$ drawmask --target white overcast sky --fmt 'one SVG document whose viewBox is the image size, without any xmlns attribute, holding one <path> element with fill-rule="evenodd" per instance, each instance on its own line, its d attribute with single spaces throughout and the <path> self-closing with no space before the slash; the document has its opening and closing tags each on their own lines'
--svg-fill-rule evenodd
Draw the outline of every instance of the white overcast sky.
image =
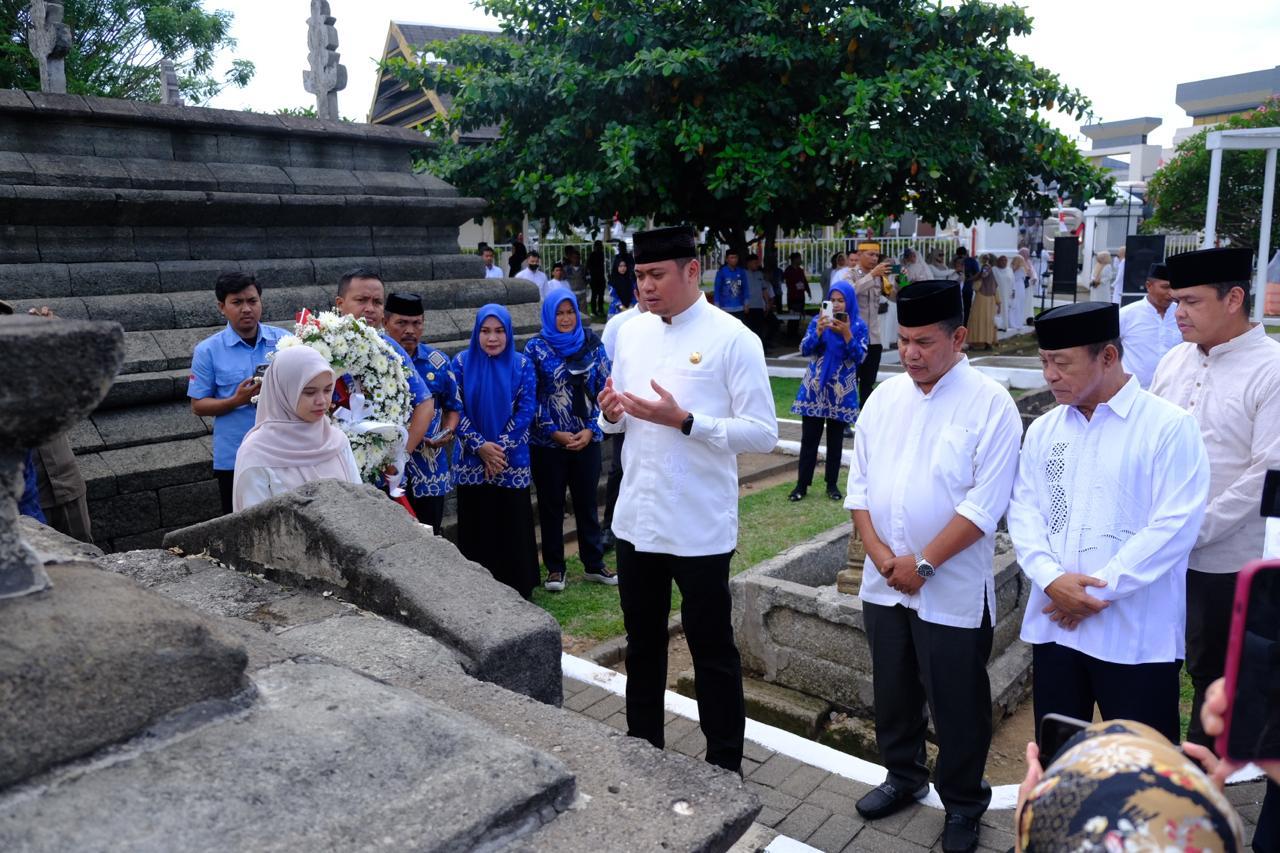
<svg viewBox="0 0 1280 853">
<path fill-rule="evenodd" d="M 1096 122 L 1147 116 L 1162 117 L 1164 124 L 1150 135 L 1150 142 L 1169 145 L 1175 129 L 1191 124 L 1174 100 L 1177 83 L 1274 67 L 1280 59 L 1274 46 L 1280 42 L 1280 3 L 1275 0 L 1222 0 L 1208 4 L 1144 0 L 1022 0 L 1036 20 L 1033 34 L 1017 40 L 1016 48 L 1091 98 Z M 239 41 L 236 55 L 255 62 L 258 74 L 246 89 L 223 92 L 211 105 L 269 111 L 281 107 L 314 105 L 314 98 L 302 88 L 302 72 L 306 62 L 306 19 L 309 14 L 309 0 L 206 0 L 205 7 L 234 12 L 233 34 Z M 350 75 L 347 88 L 338 95 L 343 116 L 359 121 L 366 121 L 376 75 L 375 64 L 380 56 L 390 20 L 496 30 L 496 22 L 476 9 L 470 0 L 330 0 L 340 39 L 339 51 Z M 1053 120 L 1062 130 L 1076 136 L 1076 122 L 1060 116 Z"/>
</svg>

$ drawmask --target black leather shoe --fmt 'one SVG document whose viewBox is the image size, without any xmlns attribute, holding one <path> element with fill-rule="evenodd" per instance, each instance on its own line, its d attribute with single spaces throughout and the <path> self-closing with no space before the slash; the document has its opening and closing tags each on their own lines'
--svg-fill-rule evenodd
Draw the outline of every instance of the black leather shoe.
<svg viewBox="0 0 1280 853">
<path fill-rule="evenodd" d="M 789 501 L 796 502 L 803 500 L 806 494 L 805 490 L 798 488 L 794 488 L 788 497 Z"/>
<path fill-rule="evenodd" d="M 901 790 L 896 788 L 887 781 L 858 799 L 855 807 L 859 814 L 867 820 L 875 820 L 890 816 L 928 794 L 928 783 L 915 791 Z"/>
<path fill-rule="evenodd" d="M 843 500 L 844 496 L 837 487 L 828 487 L 827 492 L 828 498 L 834 501 L 839 501 Z"/>
<path fill-rule="evenodd" d="M 969 853 L 977 849 L 979 838 L 979 824 L 977 820 L 957 814 L 947 814 L 942 837 L 942 850 L 946 853 Z"/>
</svg>

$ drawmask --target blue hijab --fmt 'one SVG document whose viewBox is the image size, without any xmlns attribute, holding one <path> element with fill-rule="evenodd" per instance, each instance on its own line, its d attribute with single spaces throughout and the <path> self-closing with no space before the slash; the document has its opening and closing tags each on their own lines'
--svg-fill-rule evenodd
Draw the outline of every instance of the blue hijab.
<svg viewBox="0 0 1280 853">
<path fill-rule="evenodd" d="M 582 348 L 584 336 L 578 304 L 576 297 L 568 288 L 557 287 L 548 291 L 541 305 L 542 336 L 559 356 L 566 359 L 578 352 Z M 569 332 L 559 332 L 556 323 L 556 315 L 560 305 L 567 300 L 574 306 L 576 320 L 575 327 Z"/>
<path fill-rule="evenodd" d="M 844 362 L 848 345 L 842 335 L 829 328 L 823 332 L 824 355 L 820 369 L 819 388 L 824 389 L 828 387 L 839 366 Z M 858 311 L 855 294 L 851 285 L 843 280 L 837 280 L 829 287 L 828 298 L 832 292 L 839 292 L 845 300 L 845 311 L 849 314 L 851 324 Z"/>
<path fill-rule="evenodd" d="M 464 405 L 467 415 L 487 441 L 496 441 L 503 432 L 512 415 L 515 392 L 518 386 L 517 377 L 520 365 L 513 338 L 511 316 L 506 307 L 491 303 L 481 307 L 477 314 L 464 366 Z M 507 346 L 499 355 L 491 357 L 484 351 L 479 342 L 480 329 L 485 320 L 491 317 L 498 318 L 506 330 Z"/>
</svg>

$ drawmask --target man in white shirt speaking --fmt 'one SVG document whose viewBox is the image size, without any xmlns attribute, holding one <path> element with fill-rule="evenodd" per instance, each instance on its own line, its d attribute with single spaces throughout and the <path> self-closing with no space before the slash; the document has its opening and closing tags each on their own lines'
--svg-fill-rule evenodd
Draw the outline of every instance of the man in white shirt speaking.
<svg viewBox="0 0 1280 853">
<path fill-rule="evenodd" d="M 1151 391 L 1190 413 L 1199 426 L 1205 442 L 1211 471 L 1208 506 L 1190 557 L 1186 588 L 1186 664 L 1195 691 L 1187 739 L 1211 748 L 1213 739 L 1205 735 L 1198 717 L 1206 689 L 1223 674 L 1232 613 L 1236 575 L 1246 562 L 1260 558 L 1266 523 L 1258 513 L 1267 468 L 1280 468 L 1280 343 L 1268 337 L 1263 326 L 1250 323 L 1248 291 L 1253 269 L 1250 249 L 1211 249 L 1172 256 L 1167 262 L 1178 323 L 1185 341 L 1171 350 L 1158 365 Z"/>
<path fill-rule="evenodd" d="M 991 650 L 996 609 L 993 568 L 995 530 L 1008 505 L 1021 435 L 1021 419 L 1007 390 L 970 366 L 962 351 L 966 336 L 961 285 L 951 280 L 912 283 L 898 293 L 898 351 L 907 372 L 884 381 L 859 415 L 845 504 L 864 543 L 867 557 L 860 592 L 865 627 L 871 651 L 877 744 L 888 773 L 886 782 L 857 801 L 857 812 L 870 821 L 893 814 L 928 792 L 928 771 L 924 763 L 925 703 L 931 710 L 939 746 L 935 783 L 946 810 L 943 850 L 968 851 L 977 847 L 979 821 L 992 796 L 983 776 L 991 735 L 991 696 L 986 665 Z"/>
<path fill-rule="evenodd" d="M 1125 372 L 1135 376 L 1144 389 L 1150 389 L 1157 365 L 1166 352 L 1183 341 L 1178 327 L 1175 312 L 1172 308 L 1174 298 L 1166 265 L 1161 262 L 1151 266 L 1146 282 L 1147 297 L 1120 308 L 1120 337 L 1124 353 L 1122 361 Z"/>
<path fill-rule="evenodd" d="M 1091 721 L 1096 703 L 1103 719 L 1125 718 L 1150 725 L 1175 743 L 1179 741 L 1179 674 L 1184 653 L 1186 563 L 1202 520 L 1209 483 L 1209 462 L 1195 420 L 1181 409 L 1140 388 L 1137 379 L 1123 372 L 1117 305 L 1091 302 L 1060 306 L 1040 314 L 1035 322 L 1044 376 L 1059 405 L 1034 421 L 1026 434 L 1007 522 L 1021 568 L 1032 583 L 1020 637 L 1033 646 L 1033 699 L 1037 730 L 1046 712 Z"/>
<path fill-rule="evenodd" d="M 623 478 L 612 522 L 616 543 L 620 601 L 628 640 L 626 655 L 628 733 L 662 748 L 669 616 L 673 580 L 681 592 L 683 625 L 693 661 L 700 725 L 707 741 L 706 762 L 740 772 L 745 718 L 740 658 L 732 635 L 729 562 L 737 543 L 738 504 L 737 453 L 771 451 L 777 444 L 776 415 L 761 342 L 736 318 L 708 304 L 701 291 L 694 229 L 675 227 L 637 233 L 634 242 L 637 297 L 648 308 L 618 329 L 612 376 L 599 396 L 601 428 L 607 433 L 627 432 L 622 451 Z"/>
</svg>

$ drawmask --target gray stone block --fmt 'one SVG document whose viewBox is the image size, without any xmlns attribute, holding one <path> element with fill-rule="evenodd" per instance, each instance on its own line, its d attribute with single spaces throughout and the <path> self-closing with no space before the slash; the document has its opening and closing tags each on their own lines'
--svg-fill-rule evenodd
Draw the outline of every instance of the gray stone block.
<svg viewBox="0 0 1280 853">
<path fill-rule="evenodd" d="M 209 291 L 172 293 L 168 295 L 173 311 L 173 328 L 202 328 L 213 327 L 226 320 L 219 309 L 216 296 L 211 287 Z"/>
<path fill-rule="evenodd" d="M 332 664 L 286 662 L 257 671 L 252 677 L 259 697 L 247 712 L 198 729 L 155 750 L 138 751 L 125 761 L 65 780 L 55 793 L 36 802 L 7 803 L 0 829 L 0 841 L 7 849 L 63 847 L 86 850 L 105 837 L 126 850 L 155 846 L 194 851 L 269 849 L 415 849 L 456 851 L 512 844 L 567 808 L 574 798 L 574 779 L 559 760 L 488 730 L 409 691 L 384 685 Z"/>
<path fill-rule="evenodd" d="M 540 296 L 537 286 L 532 283 L 522 279 L 508 278 L 506 279 L 497 279 L 493 281 L 503 283 L 507 290 L 507 304 L 530 303 L 540 303 Z"/>
<path fill-rule="evenodd" d="M 465 338 L 469 340 L 472 328 L 470 324 L 464 329 L 460 324 L 459 319 L 454 317 L 453 312 L 436 310 L 432 310 L 424 317 L 424 327 L 423 340 L 429 343 L 437 342 L 454 341 Z M 474 314 L 470 319 L 474 322 Z"/>
<path fill-rule="evenodd" d="M 135 534 L 131 534 L 115 537 L 110 543 L 112 551 L 121 552 L 156 549 L 160 547 L 164 536 L 168 531 L 164 527 Z"/>
<path fill-rule="evenodd" d="M 42 260 L 46 262 L 62 262 L 69 263 L 115 261 L 131 261 L 135 259 L 132 229 L 125 227 L 101 226 L 71 226 L 37 225 L 37 236 Z"/>
<path fill-rule="evenodd" d="M 170 293 L 188 291 L 199 291 L 207 293 L 212 300 L 217 277 L 224 272 L 240 271 L 242 267 L 240 261 L 220 259 L 218 260 L 161 260 L 156 263 L 162 292 Z"/>
<path fill-rule="evenodd" d="M 306 232 L 312 256 L 319 259 L 327 258 L 366 257 L 374 254 L 370 229 L 367 226 L 320 226 L 308 228 Z"/>
<path fill-rule="evenodd" d="M 121 375 L 162 370 L 168 367 L 167 361 L 152 333 L 147 330 L 137 332 L 126 332 L 124 338 L 125 349 L 124 362 L 121 369 Z"/>
<path fill-rule="evenodd" d="M 24 515 L 18 518 L 19 531 L 22 538 L 36 553 L 44 564 L 84 561 L 92 561 L 103 556 L 102 550 L 94 545 L 77 540 L 31 518 Z"/>
<path fill-rule="evenodd" d="M 186 369 L 176 371 L 162 371 L 140 372 L 117 376 L 115 381 L 98 407 L 98 411 L 121 408 L 146 403 L 157 403 L 166 402 L 176 399 L 185 399 L 186 378 Z M 176 389 L 175 382 L 180 376 L 183 380 L 181 392 Z"/>
<path fill-rule="evenodd" d="M 165 358 L 167 368 L 174 369 L 190 366 L 194 349 L 199 342 L 225 329 L 225 323 L 222 328 L 217 327 L 157 330 L 151 333 Z M 209 299 L 214 298 L 210 292 Z"/>
<path fill-rule="evenodd" d="M 49 307 L 59 318 L 85 320 L 90 319 L 83 299 L 75 297 L 49 299 L 45 298 L 34 298 L 10 300 L 15 312 L 19 314 L 24 314 L 31 308 Z"/>
<path fill-rule="evenodd" d="M 53 154 L 84 155 L 93 155 L 92 140 L 85 135 L 67 131 L 59 132 L 57 126 L 50 127 L 48 123 L 29 120 L 7 121 L 11 117 L 6 115 L 6 121 L 0 124 L 0 149 Z"/>
<path fill-rule="evenodd" d="M 102 451 L 99 455 L 102 461 L 116 476 L 119 489 L 122 493 L 154 491 L 165 487 L 208 480 L 211 476 L 212 457 L 208 449 L 195 438 Z M 186 522 L 165 520 L 162 513 L 162 523 L 154 526 L 175 526 Z"/>
<path fill-rule="evenodd" d="M 118 322 L 127 331 L 141 331 L 172 328 L 175 323 L 174 309 L 168 295 L 154 294 L 128 294 L 111 296 L 83 297 L 82 300 L 91 320 L 106 320 Z"/>
<path fill-rule="evenodd" d="M 16 111 L 25 114 L 30 114 L 34 109 L 25 92 L 19 89 L 0 89 L 0 108 L 7 112 Z"/>
<path fill-rule="evenodd" d="M 216 182 L 218 190 L 225 193 L 268 193 L 273 194 L 294 192 L 294 185 L 284 170 L 278 166 L 244 163 L 216 163 L 207 163 L 207 168 Z"/>
<path fill-rule="evenodd" d="M 120 161 L 130 180 L 132 187 L 137 189 L 213 191 L 219 188 L 218 181 L 203 162 L 198 162 L 150 159 L 140 159 L 127 156 Z"/>
<path fill-rule="evenodd" d="M 397 171 L 370 171 L 358 169 L 354 173 L 363 188 L 363 193 L 371 195 L 396 196 L 421 196 L 425 194 L 425 189 L 411 174 Z"/>
<path fill-rule="evenodd" d="M 35 184 L 35 175 L 32 167 L 23 154 L 17 151 L 10 151 L 0 150 L 0 182 L 7 184 Z M 358 187 L 358 182 L 354 183 Z"/>
<path fill-rule="evenodd" d="M 269 165 L 283 168 L 290 165 L 289 139 L 282 137 L 278 138 L 220 133 L 217 138 L 218 144 L 218 155 L 217 160 L 223 163 L 251 165 Z"/>
<path fill-rule="evenodd" d="M 93 539 L 97 542 L 108 542 L 120 537 L 160 528 L 158 502 L 155 492 L 146 491 L 114 496 L 108 499 L 89 501 L 89 508 Z"/>
<path fill-rule="evenodd" d="M 350 170 L 354 168 L 353 149 L 351 143 L 290 137 L 289 141 L 291 166 L 295 168 L 317 168 Z"/>
<path fill-rule="evenodd" d="M 304 287 L 280 287 L 263 291 L 263 321 L 284 326 L 292 331 L 292 321 L 298 311 L 305 307 L 313 310 L 330 310 L 337 287 L 324 287 L 317 285 Z"/>
<path fill-rule="evenodd" d="M 0 741 L 0 788 L 129 736 L 165 714 L 199 701 L 229 697 L 243 689 L 244 650 L 221 640 L 206 618 L 137 587 L 132 581 L 85 564 L 61 564 L 46 568 L 55 587 L 50 593 L 0 601 L 0 727 L 6 734 Z M 0 835 L 8 835 L 15 826 L 11 813 L 0 824 Z M 17 849 L 16 841 L 11 834 L 0 847 Z"/>
<path fill-rule="evenodd" d="M 89 453 L 99 450 L 105 445 L 95 427 L 90 420 L 86 418 L 73 425 L 68 431 L 68 438 L 74 452 L 78 454 Z"/>
<path fill-rule="evenodd" d="M 219 485 L 215 479 L 207 479 L 198 482 L 172 486 L 160 489 L 158 493 L 161 515 L 161 523 L 169 529 L 204 521 L 222 514 Z M 207 475 L 211 469 L 211 459 L 204 465 L 202 473 Z"/>
<path fill-rule="evenodd" d="M 218 160 L 218 136 L 214 133 L 183 129 L 176 129 L 171 134 L 171 143 L 175 160 L 202 163 L 212 162 Z"/>
<path fill-rule="evenodd" d="M 25 264 L 38 263 L 40 259 L 35 225 L 22 225 L 2 224 L 0 228 L 0 264 Z M 1 205 L 0 216 L 3 216 Z"/>
<path fill-rule="evenodd" d="M 145 127 L 124 127 L 117 123 L 108 126 L 101 125 L 85 127 L 82 131 L 92 139 L 95 156 L 99 158 L 151 158 L 159 160 L 173 160 L 173 149 L 170 134 L 164 130 Z"/>
<path fill-rule="evenodd" d="M 388 226 L 376 226 L 371 227 L 375 254 L 382 255 L 405 255 L 426 254 L 428 250 L 428 229 L 422 227 Z M 453 243 L 456 247 L 456 230 L 453 236 Z"/>
<path fill-rule="evenodd" d="M 203 260 L 218 259 L 247 259 L 268 256 L 266 234 L 264 228 L 223 226 L 194 226 L 189 229 L 190 254 L 193 259 Z"/>
<path fill-rule="evenodd" d="M 138 260 L 161 263 L 188 258 L 190 253 L 189 230 L 183 226 L 138 225 L 133 227 L 134 237 L 134 251 Z"/>
<path fill-rule="evenodd" d="M 358 193 L 362 191 L 363 184 L 350 169 L 290 166 L 285 168 L 284 172 L 293 185 L 291 191 L 301 194 L 319 194 L 324 195 Z"/>
<path fill-rule="evenodd" d="M 536 303 L 526 303 L 522 304 L 512 304 L 508 305 L 512 320 L 513 329 L 518 335 L 522 333 L 531 333 L 539 331 L 541 327 L 540 306 Z"/>
<path fill-rule="evenodd" d="M 310 258 L 314 253 L 311 237 L 312 229 L 305 226 L 283 225 L 269 225 L 264 228 L 268 249 L 268 256 L 275 258 Z"/>
<path fill-rule="evenodd" d="M 118 160 L 94 156 L 55 155 L 38 153 L 27 153 L 26 158 L 34 174 L 35 183 L 43 185 L 114 188 L 130 186 L 129 175 Z"/>
<path fill-rule="evenodd" d="M 423 189 L 425 194 L 430 197 L 453 198 L 458 196 L 458 190 L 436 176 L 420 172 L 413 175 L 414 179 Z"/>
<path fill-rule="evenodd" d="M 203 420 L 190 411 L 189 404 L 181 402 L 139 406 L 128 409 L 96 412 L 91 419 L 104 444 L 104 449 L 111 449 L 200 437 L 208 432 Z"/>
<path fill-rule="evenodd" d="M 68 266 L 72 296 L 96 296 L 160 292 L 159 274 L 155 263 L 137 262 L 118 263 L 88 263 L 72 264 Z"/>
<path fill-rule="evenodd" d="M 416 255 L 398 256 L 382 254 L 380 259 L 384 281 L 389 282 L 427 282 L 433 278 L 433 267 L 432 258 L 427 255 Z"/>
<path fill-rule="evenodd" d="M 286 258 L 283 259 L 247 260 L 242 262 L 243 268 L 254 273 L 264 290 L 264 297 L 271 289 L 279 287 L 302 287 L 315 285 L 315 269 L 309 258 Z"/>
<path fill-rule="evenodd" d="M 317 283 L 327 291 L 336 294 L 337 283 L 342 275 L 356 268 L 368 269 L 380 273 L 380 260 L 374 256 L 346 256 L 344 257 L 317 257 L 313 259 L 316 272 Z"/>
<path fill-rule="evenodd" d="M 68 297 L 72 295 L 69 272 L 67 264 L 43 263 L 6 264 L 0 264 L 0 298 L 11 301 L 19 299 L 30 299 L 37 300 L 61 297 Z"/>
<path fill-rule="evenodd" d="M 205 552 L 237 568 L 256 571 L 273 570 L 341 587 L 359 604 L 439 638 L 463 656 L 469 674 L 549 703 L 560 703 L 560 631 L 553 618 L 461 556 L 450 542 L 428 534 L 406 514 L 391 512 L 386 496 L 369 487 L 320 480 L 237 514 L 172 532 L 165 540 L 166 547 L 179 547 L 191 554 Z"/>
<path fill-rule="evenodd" d="M 117 493 L 115 474 L 102 460 L 98 453 L 83 453 L 77 456 L 77 462 L 82 476 L 86 483 L 86 497 L 90 500 L 109 498 Z"/>
</svg>

